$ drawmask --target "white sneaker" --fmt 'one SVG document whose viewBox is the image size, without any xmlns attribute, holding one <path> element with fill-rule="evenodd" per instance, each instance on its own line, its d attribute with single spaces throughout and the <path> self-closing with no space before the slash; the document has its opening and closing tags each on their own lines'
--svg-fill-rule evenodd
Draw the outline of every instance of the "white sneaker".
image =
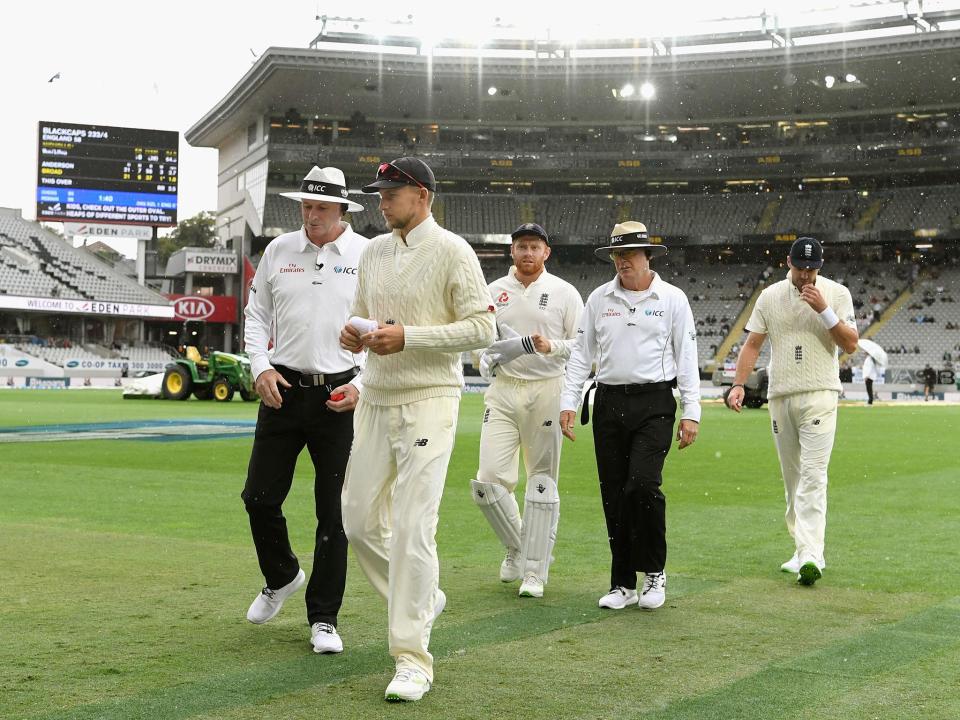
<svg viewBox="0 0 960 720">
<path fill-rule="evenodd" d="M 248 621 L 255 624 L 262 624 L 267 622 L 277 615 L 286 599 L 303 585 L 305 581 L 305 574 L 301 568 L 296 577 L 287 585 L 275 590 L 265 587 L 249 607 L 247 614 Z"/>
<path fill-rule="evenodd" d="M 445 608 L 447 599 L 445 593 L 439 587 L 437 590 L 437 598 L 434 609 L 433 620 L 435 622 Z"/>
<path fill-rule="evenodd" d="M 538 598 L 543 597 L 544 589 L 544 582 L 534 573 L 526 573 L 519 590 L 519 597 L 534 597 Z"/>
<path fill-rule="evenodd" d="M 396 671 L 394 678 L 388 685 L 385 692 L 385 699 L 392 702 L 403 701 L 419 701 L 430 688 L 430 683 L 421 671 L 409 668 L 403 668 Z"/>
<path fill-rule="evenodd" d="M 335 627 L 330 624 L 321 622 L 316 622 L 311 627 L 311 641 L 315 653 L 341 653 L 343 650 L 343 643 Z"/>
<path fill-rule="evenodd" d="M 791 558 L 791 559 L 781 565 L 781 571 L 794 574 L 798 574 L 802 565 L 797 553 L 795 553 Z M 826 567 L 825 563 L 816 562 L 817 567 L 819 567 L 821 571 Z"/>
<path fill-rule="evenodd" d="M 500 567 L 500 580 L 505 583 L 513 582 L 521 579 L 522 573 L 520 565 L 521 553 L 519 549 L 508 548 L 504 559 Z"/>
<path fill-rule="evenodd" d="M 650 609 L 660 608 L 665 603 L 665 596 L 666 576 L 664 571 L 657 573 L 646 573 L 642 589 L 638 599 L 638 604 L 641 608 Z"/>
<path fill-rule="evenodd" d="M 631 605 L 637 604 L 638 600 L 638 596 L 635 589 L 627 589 L 621 586 L 613 587 L 606 595 L 601 597 L 598 604 L 600 608 L 619 610 Z"/>
<path fill-rule="evenodd" d="M 796 574 L 800 571 L 801 562 L 796 552 L 794 555 L 780 566 L 781 571 Z"/>
</svg>

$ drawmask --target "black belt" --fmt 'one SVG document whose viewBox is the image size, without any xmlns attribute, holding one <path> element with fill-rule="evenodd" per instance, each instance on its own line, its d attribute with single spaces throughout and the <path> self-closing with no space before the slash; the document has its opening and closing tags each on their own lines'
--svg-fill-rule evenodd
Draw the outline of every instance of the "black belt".
<svg viewBox="0 0 960 720">
<path fill-rule="evenodd" d="M 296 380 L 296 384 L 303 388 L 327 387 L 331 389 L 347 382 L 357 376 L 359 372 L 359 368 L 355 366 L 349 370 L 338 373 L 301 373 L 295 370 L 280 366 L 274 366 L 288 381 Z"/>
<path fill-rule="evenodd" d="M 675 388 L 677 384 L 676 378 L 668 381 L 663 381 L 651 383 L 615 385 L 610 385 L 602 383 L 597 383 L 598 387 L 605 392 L 611 392 L 630 395 L 633 394 L 640 394 Z"/>
<path fill-rule="evenodd" d="M 628 395 L 641 394 L 671 389 L 677 387 L 676 377 L 668 381 L 663 381 L 650 383 L 615 385 L 607 384 L 596 382 L 592 384 L 585 395 L 581 415 L 581 424 L 584 425 L 589 421 L 589 409 L 590 395 L 594 388 L 598 388 L 602 391 Z"/>
<path fill-rule="evenodd" d="M 332 388 L 343 384 L 354 378 L 359 373 L 359 368 L 355 367 L 347 371 L 338 373 L 301 373 L 298 382 L 299 386 L 307 388 L 324 386 Z"/>
</svg>

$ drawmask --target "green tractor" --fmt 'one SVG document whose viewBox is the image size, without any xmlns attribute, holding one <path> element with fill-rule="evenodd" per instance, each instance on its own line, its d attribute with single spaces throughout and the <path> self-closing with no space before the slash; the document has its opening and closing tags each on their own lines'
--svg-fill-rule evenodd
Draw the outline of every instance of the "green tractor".
<svg viewBox="0 0 960 720">
<path fill-rule="evenodd" d="M 192 393 L 197 399 L 206 400 L 212 399 L 221 402 L 231 401 L 237 391 L 245 402 L 258 399 L 253 383 L 249 360 L 244 356 L 218 351 L 211 352 L 205 359 L 194 346 L 186 346 L 183 357 L 172 362 L 166 368 L 162 383 L 162 395 L 165 399 L 186 400 Z"/>
</svg>

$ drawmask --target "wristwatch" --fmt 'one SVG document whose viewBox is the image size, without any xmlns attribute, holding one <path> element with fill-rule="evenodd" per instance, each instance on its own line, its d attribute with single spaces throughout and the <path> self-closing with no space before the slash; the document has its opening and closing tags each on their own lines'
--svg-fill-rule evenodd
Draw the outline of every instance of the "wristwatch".
<svg viewBox="0 0 960 720">
<path fill-rule="evenodd" d="M 734 384 L 731 386 L 731 390 L 738 387 L 745 389 L 745 386 L 742 384 Z"/>
</svg>

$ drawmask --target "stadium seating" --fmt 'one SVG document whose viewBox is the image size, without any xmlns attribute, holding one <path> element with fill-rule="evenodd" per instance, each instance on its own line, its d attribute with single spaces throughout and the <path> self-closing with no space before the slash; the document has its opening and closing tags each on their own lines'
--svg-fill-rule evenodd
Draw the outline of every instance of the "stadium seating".
<svg viewBox="0 0 960 720">
<path fill-rule="evenodd" d="M 133 280 L 117 273 L 100 259 L 73 247 L 61 239 L 36 224 L 6 213 L 0 213 L 0 292 L 13 295 L 56 297 L 75 299 L 88 299 L 147 304 L 168 304 L 169 300 L 160 294 L 139 285 Z M 21 266 L 12 258 L 26 258 L 30 268 Z M 2 253 L 3 247 L 11 248 L 14 253 Z"/>
<path fill-rule="evenodd" d="M 463 235 L 506 234 L 522 222 L 540 221 L 553 236 L 567 240 L 590 242 L 604 238 L 613 225 L 626 219 L 638 219 L 646 223 L 652 233 L 669 236 L 715 236 L 719 242 L 745 234 L 776 233 L 905 230 L 960 227 L 960 188 L 955 187 L 916 187 L 863 193 L 850 190 L 833 190 L 775 193 L 668 194 L 623 196 L 591 195 L 576 196 L 438 193 L 433 212 L 443 225 Z M 287 231 L 300 227 L 301 221 L 297 204 L 276 195 L 279 189 L 269 190 L 264 213 L 264 227 Z M 378 196 L 360 195 L 351 196 L 366 208 L 351 219 L 356 230 L 368 234 L 383 232 L 385 227 L 377 206 Z"/>
<path fill-rule="evenodd" d="M 956 303 L 960 298 L 960 267 L 933 268 L 913 284 L 913 292 L 909 299 L 878 331 L 873 339 L 888 351 L 889 368 L 919 369 L 928 363 L 936 369 L 952 368 L 960 357 L 960 329 L 946 325 L 960 326 L 960 312 Z"/>
</svg>

